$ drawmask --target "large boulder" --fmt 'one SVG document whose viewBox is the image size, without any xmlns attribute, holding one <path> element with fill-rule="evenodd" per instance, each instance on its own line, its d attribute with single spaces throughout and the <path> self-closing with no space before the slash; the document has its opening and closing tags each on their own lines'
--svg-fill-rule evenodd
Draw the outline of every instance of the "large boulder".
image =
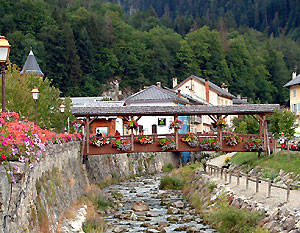
<svg viewBox="0 0 300 233">
<path fill-rule="evenodd" d="M 132 211 L 133 210 L 137 212 L 142 211 L 147 211 L 149 210 L 149 206 L 143 201 L 138 201 L 134 203 L 132 207 Z"/>
</svg>

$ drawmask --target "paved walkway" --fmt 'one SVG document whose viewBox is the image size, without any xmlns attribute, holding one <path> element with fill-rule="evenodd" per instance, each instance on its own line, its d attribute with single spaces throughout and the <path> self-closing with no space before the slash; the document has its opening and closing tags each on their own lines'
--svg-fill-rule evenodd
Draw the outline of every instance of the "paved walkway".
<svg viewBox="0 0 300 233">
<path fill-rule="evenodd" d="M 237 178 L 234 176 L 232 176 L 231 184 L 228 183 L 228 177 L 226 184 L 224 178 L 221 181 L 220 176 L 216 176 L 212 175 L 212 179 L 218 184 L 223 184 L 230 188 L 235 195 L 242 197 L 251 198 L 256 201 L 263 204 L 270 209 L 274 209 L 276 207 L 281 206 L 291 210 L 300 209 L 300 203 L 299 199 L 300 195 L 300 190 L 291 190 L 290 193 L 289 202 L 286 202 L 287 196 L 287 191 L 279 188 L 273 187 L 271 189 L 271 197 L 267 199 L 268 187 L 268 183 L 266 182 L 259 183 L 259 191 L 257 194 L 255 191 L 255 182 L 249 181 L 249 187 L 250 188 L 246 189 L 246 178 L 242 177 L 240 179 L 240 183 L 241 184 L 237 185 Z M 220 167 L 224 165 L 225 157 L 229 157 L 234 156 L 235 152 L 231 153 L 225 154 L 210 160 L 206 163 Z"/>
</svg>

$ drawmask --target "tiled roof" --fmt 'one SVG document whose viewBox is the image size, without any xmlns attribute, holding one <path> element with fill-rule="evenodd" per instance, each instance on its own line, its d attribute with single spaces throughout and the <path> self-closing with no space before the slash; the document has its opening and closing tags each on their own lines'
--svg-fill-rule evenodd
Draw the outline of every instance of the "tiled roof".
<svg viewBox="0 0 300 233">
<path fill-rule="evenodd" d="M 181 92 L 181 96 L 193 102 L 196 102 L 200 104 L 207 105 L 211 105 L 211 104 L 207 102 L 207 101 L 202 98 L 195 95 L 193 97 L 189 95 L 182 93 Z M 165 89 L 174 93 L 179 93 L 176 90 L 170 89 L 167 87 L 162 87 Z"/>
<path fill-rule="evenodd" d="M 238 115 L 265 114 L 269 114 L 273 113 L 276 109 L 280 109 L 278 104 L 243 104 L 241 105 L 219 105 L 215 106 L 211 105 L 192 105 L 170 106 L 132 106 L 110 107 L 72 107 L 72 113 L 76 116 L 84 116 L 88 115 L 93 116 L 128 116 L 132 115 L 139 116 L 137 115 L 150 116 L 168 116 L 176 114 L 180 116 L 189 115 L 216 115 L 220 114 L 225 115 Z"/>
<path fill-rule="evenodd" d="M 288 87 L 287 88 L 294 85 L 299 85 L 300 83 L 300 74 L 298 75 L 293 79 L 289 81 L 289 82 L 284 85 L 284 87 Z"/>
<path fill-rule="evenodd" d="M 75 107 L 81 107 L 86 106 L 94 107 L 92 106 L 99 107 L 115 107 L 122 106 L 124 105 L 124 101 L 102 101 L 103 97 L 71 97 L 72 105 Z"/>
<path fill-rule="evenodd" d="M 233 95 L 225 90 L 224 90 L 215 84 L 209 81 L 209 87 L 220 94 L 221 95 L 231 98 L 235 98 L 237 97 Z M 192 75 L 190 77 L 194 78 L 204 84 L 205 84 L 205 79 L 197 77 L 198 76 Z M 183 81 L 179 84 L 176 86 L 178 86 L 185 82 L 185 80 Z"/>
<path fill-rule="evenodd" d="M 190 103 L 186 100 L 177 96 L 178 95 L 170 91 L 154 85 L 151 86 L 132 95 L 125 99 L 124 101 L 127 103 L 138 101 L 161 101 L 166 100 L 183 102 L 188 104 Z"/>
<path fill-rule="evenodd" d="M 247 100 L 239 98 L 235 98 L 234 100 L 233 98 L 233 104 L 249 104 L 247 101 Z"/>
<path fill-rule="evenodd" d="M 31 49 L 24 65 L 22 69 L 21 74 L 28 73 L 33 73 L 40 76 L 44 76 L 44 75 L 39 66 Z"/>
</svg>

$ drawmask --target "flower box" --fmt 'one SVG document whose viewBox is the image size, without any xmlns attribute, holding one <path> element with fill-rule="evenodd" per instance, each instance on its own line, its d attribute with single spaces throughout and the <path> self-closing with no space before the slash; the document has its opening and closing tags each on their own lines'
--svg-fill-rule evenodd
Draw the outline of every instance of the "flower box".
<svg viewBox="0 0 300 233">
<path fill-rule="evenodd" d="M 175 119 L 177 120 L 174 120 L 171 124 L 169 128 L 172 129 L 181 129 L 183 126 L 183 121 L 181 120 Z"/>
<path fill-rule="evenodd" d="M 190 132 L 187 133 L 181 137 L 181 141 L 185 142 L 186 143 L 191 147 L 195 147 L 199 146 L 199 142 L 200 143 L 198 138 L 197 137 L 197 136 L 192 133 L 188 133 Z"/>
<path fill-rule="evenodd" d="M 159 144 L 161 147 L 163 151 L 169 150 L 176 149 L 176 145 L 174 140 L 169 138 L 162 138 L 158 140 Z"/>
<path fill-rule="evenodd" d="M 118 150 L 125 151 L 129 151 L 131 148 L 131 144 L 126 140 L 119 139 L 112 142 L 112 147 L 117 149 Z"/>
<path fill-rule="evenodd" d="M 139 136 L 135 138 L 135 142 L 139 144 L 145 145 L 146 144 L 153 144 L 153 138 L 152 136 L 140 135 Z"/>
<path fill-rule="evenodd" d="M 250 151 L 263 151 L 264 149 L 264 145 L 262 139 L 258 138 L 250 138 L 249 140 L 245 142 L 245 148 Z"/>
<path fill-rule="evenodd" d="M 211 150 L 220 149 L 221 147 L 220 142 L 216 139 L 218 138 L 212 137 L 210 138 L 208 138 L 201 141 L 200 146 L 203 150 Z"/>
<path fill-rule="evenodd" d="M 236 134 L 233 134 L 229 135 L 225 135 L 223 138 L 224 142 L 228 145 L 231 146 L 235 146 L 240 143 L 243 142 L 243 138 L 239 136 Z"/>
</svg>

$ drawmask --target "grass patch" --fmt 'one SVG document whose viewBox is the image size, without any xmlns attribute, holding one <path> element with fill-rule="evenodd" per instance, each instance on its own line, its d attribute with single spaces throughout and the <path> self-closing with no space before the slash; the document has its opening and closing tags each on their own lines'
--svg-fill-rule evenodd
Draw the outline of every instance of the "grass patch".
<svg viewBox="0 0 300 233">
<path fill-rule="evenodd" d="M 162 168 L 162 172 L 164 172 L 168 173 L 172 171 L 173 169 L 174 171 L 174 167 L 170 162 L 167 166 L 163 166 Z"/>
<path fill-rule="evenodd" d="M 122 193 L 118 192 L 120 191 L 114 190 L 112 191 L 111 192 L 111 196 L 114 198 L 122 198 L 123 197 Z"/>
<path fill-rule="evenodd" d="M 87 192 L 85 195 L 89 201 L 91 201 L 96 209 L 100 211 L 113 206 L 113 203 L 106 197 L 104 195 L 100 189 L 95 188 Z"/>
<path fill-rule="evenodd" d="M 170 189 L 179 190 L 183 187 L 185 183 L 183 178 L 177 175 L 167 175 L 161 179 L 161 182 L 159 188 L 162 189 Z"/>
<path fill-rule="evenodd" d="M 218 205 L 214 210 L 209 213 L 205 215 L 206 221 L 210 222 L 220 233 L 260 233 L 269 232 L 266 230 L 264 230 L 257 226 L 262 217 L 259 213 L 255 212 L 250 212 L 247 210 L 228 205 L 227 201 L 223 200 Z"/>
<path fill-rule="evenodd" d="M 290 161 L 288 160 L 288 156 L 286 151 L 282 151 L 278 153 L 277 152 L 276 156 L 273 155 L 269 156 L 265 155 L 258 158 L 258 153 L 254 152 L 242 152 L 238 153 L 231 157 L 231 161 L 237 165 L 248 165 L 252 168 L 259 166 L 260 167 L 266 170 L 271 171 L 275 174 L 279 172 L 281 168 L 283 171 L 288 172 L 292 172 L 296 174 L 300 174 L 300 153 L 290 153 Z M 272 174 L 269 175 L 273 176 Z"/>
<path fill-rule="evenodd" d="M 106 231 L 104 226 L 105 224 L 103 219 L 101 218 L 90 218 L 92 219 L 87 219 L 83 224 L 82 228 L 84 232 L 89 233 L 97 233 Z"/>
</svg>

